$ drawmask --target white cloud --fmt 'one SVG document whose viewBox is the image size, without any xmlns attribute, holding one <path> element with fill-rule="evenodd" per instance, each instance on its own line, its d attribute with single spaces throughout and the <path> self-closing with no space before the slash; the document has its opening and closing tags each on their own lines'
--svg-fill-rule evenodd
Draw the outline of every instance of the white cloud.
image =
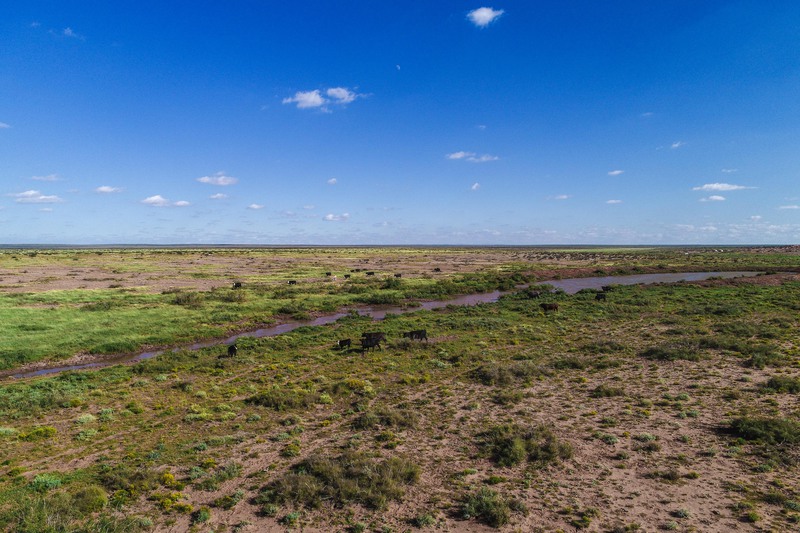
<svg viewBox="0 0 800 533">
<path fill-rule="evenodd" d="M 738 169 L 732 168 L 724 168 L 720 170 L 724 173 L 734 173 L 738 171 Z"/>
<path fill-rule="evenodd" d="M 458 151 L 451 153 L 445 155 L 446 158 L 452 160 L 459 160 L 463 159 L 472 162 L 476 163 L 480 163 L 498 160 L 500 157 L 488 154 L 484 154 L 479 156 L 474 152 Z"/>
<path fill-rule="evenodd" d="M 570 198 L 570 195 L 562 194 L 554 197 L 555 200 L 566 200 Z"/>
<path fill-rule="evenodd" d="M 20 203 L 54 203 L 63 202 L 63 199 L 55 195 L 43 195 L 40 191 L 34 190 L 29 190 L 21 193 L 11 194 L 7 195 L 16 198 L 15 202 Z"/>
<path fill-rule="evenodd" d="M 45 181 L 47 182 L 60 181 L 61 179 L 58 175 L 54 174 L 49 174 L 51 175 L 41 176 L 32 176 L 31 179 L 37 181 Z"/>
<path fill-rule="evenodd" d="M 608 174 L 610 176 L 618 176 L 624 173 L 624 171 L 622 170 L 612 170 L 614 171 L 609 171 Z"/>
<path fill-rule="evenodd" d="M 69 27 L 67 27 L 62 31 L 62 35 L 66 37 L 73 38 L 81 40 L 85 40 L 85 39 L 82 35 L 78 34 L 73 30 Z"/>
<path fill-rule="evenodd" d="M 622 200 L 616 199 L 606 200 L 607 205 L 608 204 L 621 204 L 622 202 Z"/>
<path fill-rule="evenodd" d="M 326 91 L 327 96 L 334 99 L 335 103 L 344 104 L 351 103 L 356 99 L 358 95 L 351 91 L 346 88 L 340 87 L 330 88 Z"/>
<path fill-rule="evenodd" d="M 212 176 L 204 176 L 196 179 L 199 182 L 213 185 L 222 186 L 226 186 L 236 184 L 238 181 L 238 179 L 234 177 L 226 176 L 224 172 L 219 172 Z"/>
<path fill-rule="evenodd" d="M 227 197 L 227 195 L 223 193 L 217 193 L 212 195 L 208 198 L 215 200 L 228 198 Z"/>
<path fill-rule="evenodd" d="M 777 209 L 785 210 L 789 210 L 800 209 L 800 206 L 796 205 L 784 205 L 786 206 L 781 206 Z"/>
<path fill-rule="evenodd" d="M 3 122 L 0 122 L 0 129 L 8 129 L 12 127 L 8 124 Z"/>
<path fill-rule="evenodd" d="M 338 182 L 336 178 L 331 178 L 327 180 L 327 184 L 332 185 L 336 185 Z"/>
<path fill-rule="evenodd" d="M 318 89 L 309 91 L 297 91 L 293 97 L 287 97 L 282 100 L 282 104 L 290 104 L 295 103 L 298 109 L 307 109 L 320 108 L 322 111 L 329 112 L 327 104 L 334 104 L 342 106 L 346 105 L 365 95 L 358 94 L 345 87 L 332 87 L 324 90 L 326 96 L 323 96 L 322 91 Z"/>
<path fill-rule="evenodd" d="M 350 217 L 349 213 L 344 213 L 340 215 L 330 214 L 328 214 L 323 217 L 323 220 L 328 221 L 347 221 Z"/>
<path fill-rule="evenodd" d="M 185 207 L 191 205 L 190 202 L 183 200 L 179 201 L 176 201 L 173 205 L 177 207 Z"/>
<path fill-rule="evenodd" d="M 105 186 L 99 186 L 93 190 L 97 193 L 107 194 L 112 193 L 117 193 L 122 191 L 122 189 L 117 187 L 107 186 L 103 185 Z"/>
<path fill-rule="evenodd" d="M 641 113 L 640 116 L 642 118 L 649 118 L 653 116 L 655 114 L 652 112 L 643 112 L 645 113 Z"/>
<path fill-rule="evenodd" d="M 146 198 L 140 202 L 150 206 L 157 207 L 165 207 L 170 205 L 170 201 L 160 195 L 155 195 Z"/>
<path fill-rule="evenodd" d="M 265 206 L 261 204 L 260 204 L 253 203 L 248 206 L 247 205 L 247 209 L 255 210 L 259 210 L 264 208 Z"/>
<path fill-rule="evenodd" d="M 302 208 L 306 210 L 311 210 L 315 209 L 315 206 L 310 204 L 302 206 L 304 207 Z"/>
<path fill-rule="evenodd" d="M 700 191 L 729 191 L 749 189 L 753 189 L 756 187 L 751 187 L 731 184 L 725 183 L 711 183 L 709 184 L 705 184 L 701 186 L 695 187 L 691 190 Z"/>
<path fill-rule="evenodd" d="M 702 198 L 698 201 L 704 202 L 708 202 L 725 201 L 726 198 L 722 196 L 716 195 L 711 195 L 711 196 L 703 198 Z"/>
<path fill-rule="evenodd" d="M 686 145 L 684 144 L 687 144 L 683 141 L 675 141 L 677 142 L 673 142 L 670 146 L 671 149 L 676 149 Z"/>
<path fill-rule="evenodd" d="M 40 208 L 39 211 L 42 212 L 53 212 L 53 208 L 46 207 L 44 208 Z"/>
<path fill-rule="evenodd" d="M 505 10 L 495 10 L 490 7 L 481 7 L 468 13 L 467 17 L 476 27 L 484 28 L 503 14 Z"/>
<path fill-rule="evenodd" d="M 757 222 L 762 220 L 762 216 L 758 215 L 754 215 L 749 217 L 749 219 L 752 221 Z"/>
<path fill-rule="evenodd" d="M 480 184 L 477 182 L 476 182 L 469 188 L 473 191 L 477 191 L 480 187 Z"/>
</svg>

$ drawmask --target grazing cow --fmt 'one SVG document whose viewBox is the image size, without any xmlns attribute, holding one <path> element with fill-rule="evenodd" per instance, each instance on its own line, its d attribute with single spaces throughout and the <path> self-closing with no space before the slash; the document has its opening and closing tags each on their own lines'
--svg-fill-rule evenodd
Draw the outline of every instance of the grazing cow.
<svg viewBox="0 0 800 533">
<path fill-rule="evenodd" d="M 297 281 L 295 280 L 289 280 L 288 283 L 290 285 L 296 285 L 297 283 Z"/>
<path fill-rule="evenodd" d="M 369 349 L 374 350 L 375 347 L 382 348 L 379 343 L 386 340 L 385 333 L 381 332 L 370 332 L 368 333 L 363 333 L 360 340 L 361 342 L 361 351 L 363 352 Z"/>
<path fill-rule="evenodd" d="M 402 276 L 402 274 L 400 273 L 395 273 L 394 276 L 396 278 L 401 278 Z"/>
<path fill-rule="evenodd" d="M 441 272 L 441 268 L 437 267 L 436 267 L 432 270 L 435 272 Z"/>
<path fill-rule="evenodd" d="M 534 291 L 529 289 L 525 291 L 525 295 L 530 299 L 534 299 L 538 298 L 542 295 L 542 291 Z"/>
<path fill-rule="evenodd" d="M 347 339 L 337 340 L 337 345 L 340 350 L 346 348 L 350 348 L 351 346 L 351 339 Z"/>
<path fill-rule="evenodd" d="M 325 272 L 325 276 L 330 277 L 332 274 L 332 272 Z"/>
<path fill-rule="evenodd" d="M 423 340 L 428 341 L 427 333 L 425 329 L 415 330 L 403 333 L 402 335 L 404 338 L 408 338 L 414 340 Z"/>
<path fill-rule="evenodd" d="M 595 300 L 600 301 L 605 301 L 607 297 L 607 294 L 604 292 L 600 292 L 595 295 Z"/>
<path fill-rule="evenodd" d="M 602 286 L 601 289 L 604 292 L 611 292 L 613 289 L 614 288 L 610 285 L 604 285 L 606 286 Z"/>
<path fill-rule="evenodd" d="M 345 274 L 344 277 L 344 279 L 350 279 L 351 275 L 349 274 Z"/>
<path fill-rule="evenodd" d="M 238 350 L 236 344 L 232 344 L 228 346 L 227 353 L 228 357 L 235 357 L 237 354 Z"/>
<path fill-rule="evenodd" d="M 237 289 L 242 288 L 242 283 L 237 281 L 238 282 L 233 282 L 232 287 L 233 289 Z"/>
<path fill-rule="evenodd" d="M 541 303 L 540 306 L 545 313 L 545 314 L 549 311 L 555 311 L 557 312 L 559 308 L 558 303 L 553 302 L 551 303 Z"/>
<path fill-rule="evenodd" d="M 367 271 L 366 274 L 366 276 L 374 276 L 375 272 L 373 271 Z"/>
</svg>

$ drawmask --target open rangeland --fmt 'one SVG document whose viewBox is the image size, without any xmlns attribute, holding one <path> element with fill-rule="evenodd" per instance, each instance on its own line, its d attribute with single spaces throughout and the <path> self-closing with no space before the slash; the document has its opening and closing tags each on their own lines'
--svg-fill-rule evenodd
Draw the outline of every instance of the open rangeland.
<svg viewBox="0 0 800 533">
<path fill-rule="evenodd" d="M 511 531 L 785 531 L 800 528 L 800 486 L 798 477 L 800 366 L 800 249 L 777 248 L 702 248 L 393 248 L 2 250 L 0 258 L 0 436 L 0 528 L 13 532 L 146 531 L 487 531 L 496 528 Z M 325 314 L 341 309 L 353 310 L 332 325 L 302 328 L 270 338 L 240 337 L 234 354 L 224 345 L 170 352 L 140 363 L 16 380 L 13 372 L 213 339 L 287 320 Z M 758 270 L 766 274 L 752 278 L 641 286 L 611 286 L 600 300 L 593 289 L 571 295 L 517 286 L 568 277 L 652 272 Z M 509 292 L 496 303 L 390 315 L 379 323 L 358 314 L 359 306 L 383 304 L 414 306 L 421 301 L 498 288 Z M 386 334 L 380 345 L 362 351 L 359 340 L 367 331 Z M 426 340 L 405 333 L 425 330 Z"/>
</svg>

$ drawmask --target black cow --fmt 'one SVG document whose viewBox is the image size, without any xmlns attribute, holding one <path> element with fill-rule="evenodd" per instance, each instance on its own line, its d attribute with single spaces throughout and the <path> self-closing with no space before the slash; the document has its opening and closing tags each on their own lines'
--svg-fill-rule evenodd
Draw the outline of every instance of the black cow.
<svg viewBox="0 0 800 533">
<path fill-rule="evenodd" d="M 423 340 L 428 341 L 427 333 L 425 329 L 415 330 L 403 333 L 402 335 L 404 338 L 408 338 L 414 340 Z"/>
<path fill-rule="evenodd" d="M 441 272 L 441 268 L 437 267 L 436 267 L 432 270 L 435 272 Z"/>
<path fill-rule="evenodd" d="M 325 272 L 325 276 L 330 277 L 332 274 L 332 272 Z"/>
<path fill-rule="evenodd" d="M 559 307 L 558 303 L 553 302 L 551 303 L 541 303 L 540 306 L 545 313 L 545 314 L 549 311 L 558 311 Z"/>
<path fill-rule="evenodd" d="M 344 277 L 344 279 L 350 279 L 351 275 L 349 274 L 345 274 Z"/>
<path fill-rule="evenodd" d="M 375 272 L 373 271 L 367 271 L 366 274 L 366 276 L 374 276 Z"/>
<path fill-rule="evenodd" d="M 363 333 L 360 340 L 361 344 L 361 350 L 362 352 L 368 349 L 374 350 L 376 346 L 382 349 L 380 342 L 386 339 L 385 333 L 381 332 L 371 332 L 367 333 Z"/>
<path fill-rule="evenodd" d="M 613 286 L 609 285 L 604 285 L 606 286 L 602 286 L 601 288 L 603 292 L 610 292 L 613 290 Z"/>
<path fill-rule="evenodd" d="M 394 276 L 396 278 L 401 278 L 402 276 L 402 274 L 400 273 L 395 273 Z"/>
<path fill-rule="evenodd" d="M 238 349 L 236 345 L 232 344 L 228 346 L 227 353 L 228 357 L 234 357 L 237 355 Z"/>
<path fill-rule="evenodd" d="M 595 300 L 600 301 L 605 301 L 607 297 L 607 294 L 604 292 L 600 292 L 595 295 Z"/>
<path fill-rule="evenodd" d="M 290 285 L 296 285 L 297 283 L 297 281 L 295 280 L 289 280 L 288 283 Z"/>
<path fill-rule="evenodd" d="M 242 288 L 242 283 L 237 281 L 238 282 L 233 282 L 232 287 L 233 289 L 237 289 Z"/>
<path fill-rule="evenodd" d="M 350 348 L 351 346 L 351 339 L 347 339 L 337 340 L 337 345 L 340 350 L 346 348 Z"/>
<path fill-rule="evenodd" d="M 524 293 L 526 297 L 530 299 L 534 299 L 538 298 L 542 295 L 542 291 L 536 291 L 528 289 Z"/>
</svg>

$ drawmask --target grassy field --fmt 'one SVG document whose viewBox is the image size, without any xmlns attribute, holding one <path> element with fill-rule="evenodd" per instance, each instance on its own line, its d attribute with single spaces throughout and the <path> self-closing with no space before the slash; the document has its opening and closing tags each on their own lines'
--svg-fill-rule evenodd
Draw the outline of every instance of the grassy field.
<svg viewBox="0 0 800 533">
<path fill-rule="evenodd" d="M 330 326 L 302 328 L 273 338 L 240 338 L 238 356 L 227 359 L 220 347 L 171 353 L 134 365 L 0 383 L 0 527 L 7 531 L 313 531 L 502 530 L 675 531 L 795 531 L 800 523 L 798 471 L 800 367 L 800 277 L 784 273 L 748 279 L 615 288 L 600 302 L 593 291 L 532 297 L 528 291 L 511 292 L 497 303 L 391 316 L 379 324 L 353 313 Z M 281 320 L 367 303 L 400 303 L 581 275 L 667 271 L 755 269 L 788 272 L 800 266 L 795 249 L 509 249 L 344 249 L 3 251 L 0 255 L 0 352 L 5 368 L 85 354 L 177 345 Z M 336 339 L 358 338 L 365 330 L 386 332 L 385 349 L 364 352 L 335 349 Z M 405 340 L 403 331 L 427 329 L 429 342 Z M 558 302 L 559 312 L 542 313 L 541 302 Z"/>
</svg>

